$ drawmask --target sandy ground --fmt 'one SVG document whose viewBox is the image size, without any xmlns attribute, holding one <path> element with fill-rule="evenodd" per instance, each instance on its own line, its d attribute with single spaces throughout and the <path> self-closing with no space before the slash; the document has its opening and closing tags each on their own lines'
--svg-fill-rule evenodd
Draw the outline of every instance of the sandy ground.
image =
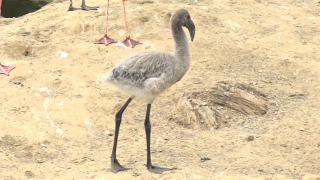
<svg viewBox="0 0 320 180">
<path fill-rule="evenodd" d="M 14 19 L 1 19 L 0 43 L 1 64 L 16 66 L 9 76 L 0 75 L 0 179 L 106 179 L 252 179 L 256 180 L 287 179 L 320 179 L 320 48 L 320 3 L 314 0 L 245 0 L 241 1 L 231 0 L 176 0 L 170 1 L 150 0 L 126 1 L 127 15 L 131 37 L 144 43 L 129 51 L 114 45 L 105 46 L 92 43 L 104 35 L 106 0 L 87 1 L 87 5 L 97 5 L 102 8 L 97 11 L 82 11 L 66 12 L 69 1 L 64 0 L 54 2 L 33 13 Z M 133 101 L 124 114 L 120 134 L 118 148 L 118 160 L 125 166 L 133 169 L 115 174 L 110 171 L 110 156 L 112 148 L 114 128 L 114 116 L 128 97 L 99 82 L 98 78 L 114 65 L 119 58 L 134 52 L 151 51 L 172 51 L 173 47 L 168 14 L 178 7 L 184 7 L 189 11 L 197 29 L 194 42 L 190 44 L 192 63 L 188 72 L 182 80 L 160 96 L 153 104 L 151 115 L 152 133 L 152 160 L 155 165 L 174 168 L 176 169 L 159 175 L 150 173 L 146 170 L 146 149 L 145 134 L 143 125 L 146 107 L 145 102 Z M 178 109 L 175 99 L 194 93 L 208 92 L 219 81 L 228 81 L 246 84 L 266 94 L 268 112 L 264 115 L 245 115 L 235 112 L 228 115 L 229 127 L 211 128 L 185 127 L 182 122 L 187 116 Z M 125 39 L 125 33 L 121 1 L 110 1 L 109 36 L 119 41 Z M 57 54 L 58 50 L 69 54 L 65 59 Z M 75 0 L 74 5 L 79 6 L 81 0 Z M 212 160 L 201 161 L 205 156 Z M 250 142 L 247 136 L 254 137 Z"/>
</svg>

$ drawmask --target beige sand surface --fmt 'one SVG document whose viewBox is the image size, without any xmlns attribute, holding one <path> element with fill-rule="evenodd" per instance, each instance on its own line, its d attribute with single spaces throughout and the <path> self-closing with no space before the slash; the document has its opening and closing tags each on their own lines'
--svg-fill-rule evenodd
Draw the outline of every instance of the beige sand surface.
<svg viewBox="0 0 320 180">
<path fill-rule="evenodd" d="M 95 179 L 99 180 L 122 179 L 226 179 L 230 180 L 243 179 L 265 180 L 306 179 L 320 179 L 320 41 L 320 2 L 313 0 L 197 0 L 130 0 L 126 1 L 128 23 L 132 38 L 144 42 L 130 51 L 119 47 L 92 44 L 104 34 L 105 12 L 107 0 L 87 0 L 87 5 L 98 5 L 102 8 L 97 11 L 82 11 L 66 12 L 69 1 L 63 0 L 54 2 L 33 13 L 14 19 L 1 18 L 0 37 L 0 60 L 2 64 L 16 66 L 9 76 L 0 75 L 0 179 Z M 143 122 L 145 114 L 146 104 L 134 100 L 124 114 L 120 132 L 118 148 L 118 159 L 125 166 L 133 169 L 115 174 L 109 171 L 114 129 L 114 116 L 128 97 L 99 82 L 98 78 L 114 65 L 118 59 L 134 52 L 155 51 L 172 51 L 173 47 L 168 14 L 178 7 L 184 7 L 190 12 L 197 29 L 194 42 L 190 44 L 192 63 L 188 72 L 182 80 L 159 97 L 153 105 L 151 117 L 152 131 L 152 158 L 155 165 L 177 168 L 159 175 L 150 173 L 146 169 L 146 146 Z M 176 100 L 193 92 L 208 92 L 218 81 L 228 81 L 246 84 L 266 94 L 268 112 L 264 115 L 242 115 L 222 107 L 230 126 L 206 129 L 195 126 L 187 127 L 182 123 L 187 116 L 176 107 Z M 121 1 L 110 0 L 109 35 L 119 41 L 125 39 L 125 32 Z M 69 55 L 65 58 L 61 58 L 57 51 L 63 51 Z M 245 138 L 251 134 L 254 138 L 251 142 Z M 201 162 L 202 157 L 207 157 L 212 160 Z M 81 0 L 76 0 L 73 5 L 79 6 Z"/>
</svg>

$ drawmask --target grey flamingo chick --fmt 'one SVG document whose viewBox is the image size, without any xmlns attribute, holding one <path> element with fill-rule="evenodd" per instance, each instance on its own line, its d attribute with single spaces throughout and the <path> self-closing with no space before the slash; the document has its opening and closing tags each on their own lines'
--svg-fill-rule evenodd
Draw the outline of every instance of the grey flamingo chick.
<svg viewBox="0 0 320 180">
<path fill-rule="evenodd" d="M 81 8 L 75 8 L 72 6 L 73 4 L 72 0 L 70 0 L 70 3 L 68 11 L 81 10 L 96 10 L 100 7 L 92 7 L 86 6 L 85 1 L 86 0 L 82 0 Z"/>
<path fill-rule="evenodd" d="M 186 73 L 190 65 L 190 53 L 187 39 L 182 27 L 186 27 L 189 31 L 191 37 L 191 41 L 193 41 L 195 33 L 195 26 L 188 11 L 184 9 L 178 9 L 173 12 L 170 22 L 171 22 L 171 29 L 174 41 L 174 53 L 160 52 L 147 52 L 139 53 L 123 58 L 108 74 L 103 77 L 103 81 L 108 82 L 114 85 L 119 89 L 129 95 L 130 97 L 116 115 L 115 122 L 115 132 L 113 149 L 111 157 L 111 170 L 116 173 L 116 172 L 129 169 L 120 165 L 116 157 L 116 153 L 119 131 L 123 113 L 133 98 L 139 98 L 147 102 L 147 110 L 144 124 L 146 133 L 147 151 L 147 169 L 152 172 L 157 173 L 162 173 L 162 172 L 170 169 L 153 166 L 151 162 L 150 145 L 150 133 L 151 135 L 150 115 L 151 105 L 155 98 L 161 94 L 165 90 L 180 80 Z"/>
</svg>

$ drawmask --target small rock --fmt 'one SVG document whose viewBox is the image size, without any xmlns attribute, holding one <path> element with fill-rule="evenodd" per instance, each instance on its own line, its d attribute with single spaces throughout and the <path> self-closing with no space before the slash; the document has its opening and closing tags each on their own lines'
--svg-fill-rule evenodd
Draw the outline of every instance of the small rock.
<svg viewBox="0 0 320 180">
<path fill-rule="evenodd" d="M 304 131 L 304 128 L 300 128 L 300 131 Z"/>
<path fill-rule="evenodd" d="M 140 176 L 140 174 L 136 172 L 134 172 L 133 175 L 135 177 Z"/>
<path fill-rule="evenodd" d="M 87 159 L 85 156 L 84 158 L 72 160 L 73 163 L 82 163 L 86 161 Z"/>
<path fill-rule="evenodd" d="M 113 133 L 109 131 L 105 131 L 104 134 L 109 136 L 113 136 Z"/>
<path fill-rule="evenodd" d="M 59 80 L 58 76 L 56 79 L 57 80 Z"/>
<path fill-rule="evenodd" d="M 131 164 L 133 164 L 139 161 L 134 160 L 130 160 L 129 163 Z"/>
<path fill-rule="evenodd" d="M 45 161 L 43 159 L 39 158 L 37 158 L 36 161 L 38 163 L 43 163 Z"/>
<path fill-rule="evenodd" d="M 73 96 L 77 98 L 82 98 L 82 95 L 80 94 Z"/>
<path fill-rule="evenodd" d="M 22 36 L 26 36 L 30 35 L 30 32 L 24 32 L 23 31 Z"/>
<path fill-rule="evenodd" d="M 20 85 L 22 83 L 19 81 L 9 81 L 13 84 Z"/>
<path fill-rule="evenodd" d="M 206 157 L 201 157 L 201 162 L 207 161 L 208 160 L 212 160 L 210 158 Z"/>
<path fill-rule="evenodd" d="M 56 71 L 59 77 L 60 76 L 62 75 L 62 70 L 60 69 L 56 70 Z"/>
<path fill-rule="evenodd" d="M 28 179 L 30 178 L 34 178 L 34 173 L 31 171 L 25 171 L 25 174 Z"/>
<path fill-rule="evenodd" d="M 247 138 L 247 141 L 253 141 L 254 140 L 254 136 L 253 135 L 249 135 Z"/>
</svg>

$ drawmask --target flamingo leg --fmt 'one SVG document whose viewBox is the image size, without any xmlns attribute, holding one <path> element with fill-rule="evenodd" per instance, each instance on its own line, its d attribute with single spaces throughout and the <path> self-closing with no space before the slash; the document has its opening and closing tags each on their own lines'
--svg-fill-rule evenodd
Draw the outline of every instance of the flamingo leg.
<svg viewBox="0 0 320 180">
<path fill-rule="evenodd" d="M 124 0 L 122 0 L 123 8 L 124 16 L 125 20 L 126 32 L 127 36 L 125 40 L 122 43 L 126 45 L 128 47 L 132 48 L 139 44 L 143 44 L 142 43 L 136 40 L 131 39 L 129 33 L 127 23 L 125 8 L 125 4 Z"/>
<path fill-rule="evenodd" d="M 95 42 L 95 44 L 103 44 L 108 45 L 112 43 L 115 43 L 116 41 L 114 39 L 110 38 L 107 36 L 108 20 L 109 3 L 109 0 L 108 0 L 106 14 L 106 22 L 105 35 L 100 39 Z"/>
<path fill-rule="evenodd" d="M 100 7 L 92 7 L 86 6 L 85 1 L 86 0 L 82 0 L 81 8 L 74 8 L 72 4 L 73 4 L 72 0 L 70 0 L 70 3 L 68 11 L 83 10 L 96 10 Z"/>
<path fill-rule="evenodd" d="M 127 101 L 119 111 L 116 115 L 115 126 L 115 131 L 114 142 L 113 149 L 111 157 L 111 171 L 115 173 L 119 172 L 120 171 L 128 170 L 130 168 L 126 168 L 121 165 L 120 164 L 116 158 L 116 153 L 118 138 L 120 127 L 122 119 L 122 115 L 125 110 L 132 100 L 132 98 L 129 98 Z"/>
<path fill-rule="evenodd" d="M 169 168 L 165 168 L 154 166 L 152 165 L 151 160 L 150 140 L 151 138 L 151 129 L 150 118 L 151 104 L 148 104 L 147 106 L 147 110 L 146 114 L 145 123 L 144 123 L 146 135 L 147 149 L 147 169 L 152 172 L 155 173 L 161 174 L 164 171 L 173 170 Z"/>
</svg>

